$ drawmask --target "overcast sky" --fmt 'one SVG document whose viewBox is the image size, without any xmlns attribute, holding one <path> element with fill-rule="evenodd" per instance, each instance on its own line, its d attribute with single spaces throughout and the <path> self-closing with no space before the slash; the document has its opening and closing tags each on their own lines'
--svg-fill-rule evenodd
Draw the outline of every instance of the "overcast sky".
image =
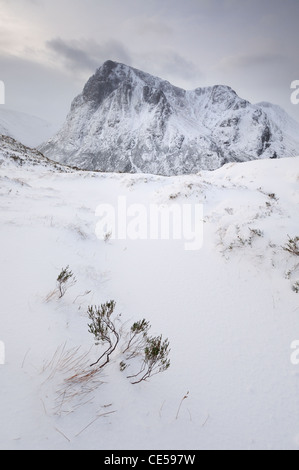
<svg viewBox="0 0 299 470">
<path fill-rule="evenodd" d="M 125 63 L 166 79 L 178 86 L 188 89 L 219 84 L 229 85 L 241 96 L 252 102 L 268 101 L 281 105 L 299 121 L 299 106 L 290 104 L 291 82 L 299 79 L 298 57 L 299 53 L 299 0 L 0 0 L 0 80 L 5 81 L 7 107 L 39 116 L 52 122 L 61 123 L 68 112 L 72 99 L 81 92 L 86 81 L 105 60 L 111 59 Z"/>
</svg>

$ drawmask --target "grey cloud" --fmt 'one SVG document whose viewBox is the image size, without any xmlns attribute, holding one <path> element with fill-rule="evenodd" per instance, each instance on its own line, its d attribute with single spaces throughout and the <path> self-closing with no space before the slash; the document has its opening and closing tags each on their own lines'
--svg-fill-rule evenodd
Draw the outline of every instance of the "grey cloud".
<svg viewBox="0 0 299 470">
<path fill-rule="evenodd" d="M 87 52 L 80 48 L 66 43 L 66 42 L 59 38 L 47 41 L 47 46 L 55 52 L 67 62 L 67 64 L 71 66 L 71 68 L 88 69 L 92 69 L 96 67 L 96 65 L 94 61 Z"/>
<path fill-rule="evenodd" d="M 179 78 L 188 79 L 192 79 L 196 75 L 200 75 L 199 71 L 197 67 L 194 63 L 175 52 L 169 53 L 164 56 L 163 66 L 170 74 Z"/>
<path fill-rule="evenodd" d="M 229 69 L 235 69 L 247 67 L 262 66 L 276 65 L 284 63 L 288 61 L 287 57 L 281 54 L 275 53 L 270 53 L 266 54 L 239 55 L 237 55 L 223 58 L 220 63 L 220 68 Z"/>
<path fill-rule="evenodd" d="M 83 73 L 85 77 L 87 73 L 93 73 L 102 63 L 108 59 L 119 61 L 129 65 L 133 65 L 149 72 L 170 80 L 175 79 L 179 81 L 188 81 L 201 76 L 199 69 L 194 63 L 173 50 L 165 50 L 145 53 L 138 57 L 138 54 L 131 55 L 119 41 L 111 41 L 101 44 L 91 40 L 86 40 L 66 41 L 60 38 L 56 38 L 46 43 L 47 47 L 59 57 L 67 68 Z"/>
<path fill-rule="evenodd" d="M 5 83 L 6 95 L 6 104 L 7 108 L 14 109 L 26 113 L 38 116 L 54 124 L 61 124 L 69 110 L 73 98 L 80 93 L 86 80 L 75 82 L 71 81 L 65 73 L 33 61 L 0 54 L 0 66 L 1 80 Z"/>
<path fill-rule="evenodd" d="M 7 81 L 8 98 L 15 107 L 37 113 L 39 106 L 43 115 L 56 113 L 61 118 L 69 106 L 71 97 L 80 92 L 89 76 L 107 59 L 123 62 L 170 81 L 175 85 L 185 88 L 193 88 L 221 83 L 229 85 L 245 98 L 254 102 L 264 100 L 277 102 L 293 113 L 298 115 L 299 107 L 290 106 L 290 83 L 298 78 L 298 30 L 299 0 L 204 0 L 149 0 L 145 3 L 138 0 L 56 0 L 0 0 L 2 18 L 0 36 L 0 78 Z M 14 60 L 3 60 L 3 56 Z M 47 89 L 42 88 L 47 82 Z"/>
<path fill-rule="evenodd" d="M 69 69 L 84 72 L 94 72 L 102 63 L 108 59 L 120 61 L 130 65 L 131 63 L 131 58 L 129 54 L 121 43 L 117 41 L 108 41 L 102 44 L 99 44 L 91 40 L 78 40 L 69 42 L 60 38 L 56 38 L 46 42 L 46 46 L 56 54 L 65 64 Z"/>
<path fill-rule="evenodd" d="M 193 82 L 201 78 L 202 74 L 198 67 L 195 63 L 176 52 L 171 50 L 163 51 L 144 54 L 140 59 L 135 61 L 141 63 L 140 67 L 147 71 L 170 81 L 175 85 L 182 86 L 187 86 L 189 81 Z"/>
<path fill-rule="evenodd" d="M 139 35 L 143 35 L 147 34 L 152 35 L 165 36 L 173 34 L 174 32 L 173 28 L 168 24 L 164 21 L 157 17 L 151 17 L 149 18 L 134 18 L 134 20 L 129 21 L 131 28 L 135 29 Z"/>
</svg>

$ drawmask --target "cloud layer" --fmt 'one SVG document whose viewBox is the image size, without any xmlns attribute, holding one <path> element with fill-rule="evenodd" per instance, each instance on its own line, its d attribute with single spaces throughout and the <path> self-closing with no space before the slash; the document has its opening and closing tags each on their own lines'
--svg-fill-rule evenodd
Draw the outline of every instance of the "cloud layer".
<svg viewBox="0 0 299 470">
<path fill-rule="evenodd" d="M 299 13 L 299 0 L 194 0 L 149 0 L 145 3 L 138 0 L 68 0 L 0 0 L 0 80 L 8 81 L 7 85 L 8 93 L 7 102 L 16 107 L 27 108 L 28 112 L 37 109 L 35 102 L 39 100 L 42 117 L 52 116 L 53 101 L 57 103 L 57 113 L 60 120 L 69 104 L 69 94 L 63 92 L 68 81 L 68 91 L 79 93 L 88 77 L 107 59 L 116 60 L 160 76 L 181 87 L 192 88 L 222 83 L 232 86 L 239 94 L 252 101 L 268 100 L 280 104 L 299 120 L 299 109 L 290 104 L 290 82 L 299 78 L 297 66 L 299 31 L 297 24 Z M 37 75 L 48 91 L 42 99 L 37 93 L 41 87 L 35 84 Z M 22 94 L 21 89 L 26 89 L 26 97 Z M 58 105 L 57 97 L 63 101 Z"/>
<path fill-rule="evenodd" d="M 130 66 L 132 60 L 129 54 L 123 45 L 117 41 L 111 40 L 101 44 L 99 44 L 92 40 L 82 40 L 66 41 L 61 38 L 56 38 L 46 42 L 46 47 L 55 53 L 58 59 L 62 61 L 69 70 L 73 71 L 93 73 L 107 58 L 125 63 Z"/>
</svg>

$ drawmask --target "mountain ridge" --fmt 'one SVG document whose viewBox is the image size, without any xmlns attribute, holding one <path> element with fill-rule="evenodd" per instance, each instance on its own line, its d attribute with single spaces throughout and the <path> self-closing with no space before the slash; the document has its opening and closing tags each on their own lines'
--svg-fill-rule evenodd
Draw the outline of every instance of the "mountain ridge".
<svg viewBox="0 0 299 470">
<path fill-rule="evenodd" d="M 77 169 L 62 165 L 49 159 L 42 154 L 39 150 L 31 148 L 18 141 L 12 137 L 0 133 L 0 168 L 11 168 L 15 167 L 30 171 L 34 168 L 43 168 L 52 172 L 57 172 L 66 173 L 77 170 Z"/>
<path fill-rule="evenodd" d="M 87 82 L 81 94 L 74 99 L 65 123 L 60 131 L 52 139 L 38 148 L 47 156 L 61 163 L 87 170 L 95 170 L 105 172 L 149 173 L 167 176 L 196 173 L 201 170 L 214 170 L 230 162 L 239 162 L 264 158 L 289 157 L 299 154 L 299 124 L 289 132 L 287 120 L 283 120 L 275 105 L 268 104 L 254 105 L 248 101 L 239 97 L 233 89 L 222 84 L 188 91 L 174 86 L 169 82 L 129 66 L 111 61 L 106 61 Z M 298 138 L 295 132 L 298 127 Z"/>
</svg>

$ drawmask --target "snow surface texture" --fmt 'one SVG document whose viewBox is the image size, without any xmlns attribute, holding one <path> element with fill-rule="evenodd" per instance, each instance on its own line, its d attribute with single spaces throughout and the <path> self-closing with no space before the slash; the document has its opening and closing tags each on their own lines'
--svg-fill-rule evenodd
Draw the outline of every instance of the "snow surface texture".
<svg viewBox="0 0 299 470">
<path fill-rule="evenodd" d="M 5 365 L 0 366 L 0 419 L 0 448 L 8 449 L 299 449 L 298 398 L 299 368 L 291 364 L 291 343 L 299 338 L 298 315 L 298 295 L 292 289 L 293 283 L 299 280 L 298 258 L 282 249 L 289 237 L 299 235 L 298 216 L 299 192 L 299 159 L 269 160 L 239 164 L 229 164 L 214 172 L 204 171 L 197 175 L 167 178 L 156 176 L 98 174 L 58 169 L 42 157 L 22 164 L 14 157 L 17 144 L 11 141 L 11 153 L 1 151 L 0 179 L 1 233 L 1 318 L 0 341 L 5 343 L 6 355 Z M 133 385 L 119 369 L 120 349 L 102 374 L 82 383 L 65 382 L 76 373 L 86 370 L 103 349 L 93 346 L 93 337 L 88 332 L 87 307 L 111 300 L 117 301 L 118 326 L 127 325 L 144 318 L 151 322 L 153 333 L 169 337 L 171 348 L 171 368 L 167 372 L 139 385 Z M 115 203 L 119 195 L 127 197 L 129 203 L 204 203 L 204 246 L 200 251 L 186 252 L 181 241 L 99 241 L 95 235 L 96 222 L 95 210 L 99 203 Z M 58 274 L 68 264 L 76 276 L 77 282 L 60 301 L 54 291 Z"/>
<path fill-rule="evenodd" d="M 280 108 L 270 104 L 253 105 L 238 96 L 230 87 L 218 86 L 187 91 L 173 86 L 168 82 L 122 64 L 108 61 L 88 81 L 82 93 L 74 101 L 66 121 L 60 132 L 39 149 L 49 158 L 83 169 L 107 172 L 148 173 L 167 176 L 196 173 L 200 170 L 214 170 L 229 162 L 245 161 L 257 159 L 291 157 L 299 154 L 299 125 Z"/>
<path fill-rule="evenodd" d="M 50 138 L 56 130 L 56 126 L 51 125 L 50 123 L 37 117 L 0 107 L 0 134 L 6 135 L 18 140 L 29 147 L 36 147 L 42 144 L 46 140 Z"/>
</svg>

